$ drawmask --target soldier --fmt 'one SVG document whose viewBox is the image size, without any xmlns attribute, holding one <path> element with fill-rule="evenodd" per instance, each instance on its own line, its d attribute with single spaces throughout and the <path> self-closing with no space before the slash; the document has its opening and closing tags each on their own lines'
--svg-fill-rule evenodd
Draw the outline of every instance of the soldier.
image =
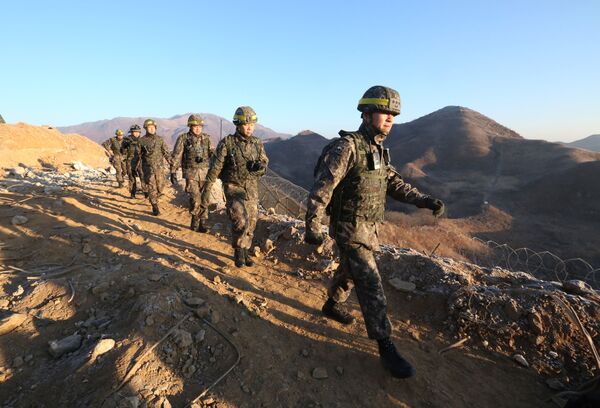
<svg viewBox="0 0 600 408">
<path fill-rule="evenodd" d="M 110 162 L 116 171 L 116 179 L 118 183 L 119 188 L 123 187 L 124 177 L 126 170 L 124 165 L 123 158 L 121 151 L 123 141 L 124 133 L 122 129 L 117 129 L 115 133 L 115 137 L 110 138 L 102 143 Z"/>
<path fill-rule="evenodd" d="M 171 177 L 171 182 L 175 187 L 177 184 L 177 170 L 181 165 L 183 176 L 186 181 L 185 191 L 188 193 L 190 202 L 190 212 L 192 216 L 190 228 L 194 231 L 207 232 L 206 227 L 202 225 L 198 216 L 200 209 L 200 194 L 204 185 L 209 165 L 209 160 L 212 155 L 212 149 L 209 135 L 201 132 L 205 121 L 198 115 L 193 114 L 189 116 L 187 123 L 189 131 L 180 135 L 177 139 L 172 155 Z"/>
<path fill-rule="evenodd" d="M 124 157 L 129 183 L 131 198 L 135 198 L 137 190 L 137 179 L 139 176 L 141 190 L 146 198 L 148 196 L 147 189 L 144 180 L 141 163 L 141 152 L 140 141 L 141 129 L 139 125 L 135 124 L 130 127 L 130 128 L 128 137 L 124 139 L 122 146 L 122 153 Z"/>
<path fill-rule="evenodd" d="M 206 182 L 202 191 L 201 208 L 199 215 L 201 220 L 206 220 L 212 185 L 218 176 L 222 181 L 226 200 L 227 212 L 232 224 L 232 245 L 234 249 L 234 258 L 236 267 L 252 266 L 253 262 L 249 255 L 248 250 L 251 246 L 254 230 L 256 225 L 258 209 L 258 181 L 266 172 L 268 161 L 263 144 L 260 139 L 252 136 L 257 118 L 255 111 L 249 106 L 238 107 L 235 112 L 233 122 L 236 126 L 235 134 L 227 136 L 219 142 L 217 149 L 206 178 Z"/>
<path fill-rule="evenodd" d="M 148 190 L 148 197 L 152 207 L 152 212 L 155 216 L 160 214 L 158 203 L 158 199 L 164 189 L 165 179 L 163 158 L 171 165 L 171 156 L 166 144 L 160 135 L 156 135 L 156 122 L 150 118 L 144 121 L 143 127 L 147 132 L 140 140 L 142 169 L 144 180 Z"/>
<path fill-rule="evenodd" d="M 318 245 L 322 243 L 321 221 L 326 211 L 330 216 L 330 232 L 340 251 L 340 263 L 328 291 L 328 298 L 322 309 L 324 315 L 343 324 L 352 324 L 355 320 L 343 305 L 354 286 L 356 290 L 369 338 L 377 340 L 382 364 L 396 378 L 407 378 L 415 374 L 415 370 L 397 351 L 394 344 L 390 339 L 391 324 L 387 316 L 385 295 L 373 252 L 379 248 L 377 233 L 378 224 L 383 221 L 386 194 L 399 201 L 430 209 L 437 218 L 444 212 L 444 204 L 439 200 L 423 194 L 404 181 L 390 164 L 389 150 L 383 147 L 383 142 L 392 128 L 394 116 L 400 114 L 400 99 L 397 91 L 383 86 L 369 88 L 357 105 L 363 119 L 360 128 L 354 132 L 339 131 L 340 137 L 324 148 L 315 170 L 315 182 L 308 199 L 306 218 L 306 243 Z"/>
</svg>

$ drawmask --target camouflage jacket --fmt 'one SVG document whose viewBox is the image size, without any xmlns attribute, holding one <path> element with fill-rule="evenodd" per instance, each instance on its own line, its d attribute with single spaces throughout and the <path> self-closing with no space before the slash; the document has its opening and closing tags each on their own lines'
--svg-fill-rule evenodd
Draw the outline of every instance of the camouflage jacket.
<svg viewBox="0 0 600 408">
<path fill-rule="evenodd" d="M 207 182 L 211 184 L 219 177 L 223 181 L 227 194 L 227 189 L 233 186 L 238 187 L 246 191 L 246 193 L 257 197 L 258 185 L 258 179 L 265 174 L 268 163 L 268 159 L 261 140 L 254 136 L 247 138 L 237 132 L 235 134 L 227 136 L 219 142 L 211 165 L 207 177 Z M 260 171 L 249 171 L 249 163 L 256 161 L 262 164 Z"/>
<path fill-rule="evenodd" d="M 308 198 L 306 218 L 307 228 L 320 231 L 321 221 L 328 209 L 331 213 L 330 222 L 330 233 L 339 245 L 354 244 L 362 245 L 370 249 L 378 249 L 378 237 L 377 226 L 383 219 L 386 194 L 401 202 L 419 205 L 426 196 L 404 181 L 385 157 L 383 146 L 375 142 L 378 136 L 364 125 L 355 132 L 339 131 L 340 137 L 325 147 L 315 170 L 315 181 Z M 379 168 L 375 170 L 370 162 L 374 154 L 379 160 Z"/>
<path fill-rule="evenodd" d="M 157 167 L 163 167 L 163 157 L 170 165 L 172 161 L 169 150 L 165 142 L 161 136 L 155 134 L 155 135 L 147 134 L 140 138 L 140 150 L 142 165 L 144 168 Z"/>
<path fill-rule="evenodd" d="M 125 139 L 120 140 L 116 137 L 112 137 L 110 138 L 101 144 L 107 152 L 109 152 L 110 157 L 117 156 L 115 157 L 119 157 L 122 155 L 121 151 L 122 145 Z"/>
<path fill-rule="evenodd" d="M 175 173 L 181 165 L 184 177 L 186 177 L 187 172 L 199 169 L 208 169 L 209 165 L 209 160 L 213 153 L 209 134 L 203 133 L 197 136 L 190 132 L 179 135 L 177 139 L 172 155 L 171 173 Z"/>
</svg>

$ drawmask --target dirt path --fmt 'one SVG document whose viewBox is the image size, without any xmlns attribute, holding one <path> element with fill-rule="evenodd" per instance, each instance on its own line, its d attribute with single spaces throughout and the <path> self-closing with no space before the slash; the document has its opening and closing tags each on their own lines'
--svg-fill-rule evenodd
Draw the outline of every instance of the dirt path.
<svg viewBox="0 0 600 408">
<path fill-rule="evenodd" d="M 65 274 L 52 279 L 27 279 L 26 273 L 0 273 L 2 308 L 28 315 L 27 321 L 11 333 L 0 337 L 0 399 L 4 406 L 167 406 L 185 406 L 235 361 L 235 350 L 196 315 L 184 320 L 176 336 L 171 336 L 152 352 L 118 393 L 110 393 L 132 366 L 132 359 L 153 344 L 191 310 L 185 304 L 195 297 L 207 301 L 201 313 L 236 344 L 242 355 L 240 364 L 199 402 L 197 406 L 234 407 L 551 407 L 544 401 L 552 394 L 539 376 L 504 357 L 474 348 L 456 349 L 439 355 L 438 350 L 457 340 L 442 334 L 446 310 L 443 298 L 428 294 L 405 294 L 386 287 L 396 343 L 417 369 L 416 378 L 402 381 L 392 379 L 380 366 L 375 343 L 367 338 L 362 322 L 349 328 L 324 320 L 319 311 L 325 296 L 325 274 L 321 273 L 321 258 L 309 247 L 299 243 L 297 255 L 259 257 L 255 267 L 239 269 L 233 267 L 225 215 L 212 215 L 209 234 L 190 232 L 184 197 L 165 197 L 161 216 L 153 217 L 146 199 L 128 199 L 124 191 L 97 184 L 90 187 L 69 189 L 62 197 L 34 197 L 21 193 L 1 193 L 0 220 L 1 263 L 32 272 L 55 267 L 54 274 L 71 265 Z M 81 347 L 57 359 L 48 354 L 48 341 L 75 333 L 83 335 Z M 88 356 L 100 337 L 115 339 L 115 348 L 91 363 Z M 10 219 L 19 213 L 29 219 L 25 225 L 11 225 Z M 314 368 L 325 368 L 328 379 L 313 379 Z M 257 230 L 263 235 L 269 227 L 269 220 L 261 219 Z M 354 296 L 349 300 L 356 316 L 361 316 Z"/>
</svg>

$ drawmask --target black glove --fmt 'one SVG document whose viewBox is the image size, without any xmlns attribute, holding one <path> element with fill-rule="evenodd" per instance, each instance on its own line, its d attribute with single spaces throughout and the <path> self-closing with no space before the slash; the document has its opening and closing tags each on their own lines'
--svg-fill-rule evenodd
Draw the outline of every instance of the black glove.
<svg viewBox="0 0 600 408">
<path fill-rule="evenodd" d="M 445 210 L 445 206 L 443 202 L 439 199 L 436 199 L 431 197 L 427 197 L 423 200 L 422 204 L 422 208 L 427 208 L 431 210 L 432 210 L 433 214 L 436 218 L 440 217 L 444 212 Z"/>
<path fill-rule="evenodd" d="M 309 244 L 316 245 L 320 245 L 322 244 L 324 240 L 324 236 L 322 232 L 318 232 L 314 231 L 310 228 L 307 228 L 305 234 L 305 242 Z"/>
<path fill-rule="evenodd" d="M 200 156 L 196 156 L 195 158 L 195 162 L 197 163 L 201 163 L 203 162 L 203 158 Z"/>
<path fill-rule="evenodd" d="M 247 167 L 248 171 L 253 172 L 258 172 L 264 169 L 264 166 L 262 162 L 257 160 L 252 160 L 254 161 L 248 161 L 247 163 Z"/>
<path fill-rule="evenodd" d="M 170 175 L 170 179 L 171 183 L 173 186 L 177 186 L 178 182 L 177 175 L 176 173 L 171 173 Z"/>
</svg>

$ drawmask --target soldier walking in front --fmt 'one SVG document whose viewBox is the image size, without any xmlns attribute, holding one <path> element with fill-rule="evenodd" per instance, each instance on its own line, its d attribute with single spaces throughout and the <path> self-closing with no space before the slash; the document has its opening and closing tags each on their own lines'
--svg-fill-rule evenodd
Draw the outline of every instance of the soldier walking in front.
<svg viewBox="0 0 600 408">
<path fill-rule="evenodd" d="M 123 155 L 129 182 L 129 187 L 131 198 L 135 198 L 137 190 L 137 180 L 139 177 L 140 183 L 140 188 L 146 198 L 148 196 L 147 189 L 144 180 L 141 162 L 141 148 L 140 141 L 141 129 L 139 125 L 135 124 L 130 127 L 130 128 L 128 137 L 124 139 L 121 150 Z"/>
<path fill-rule="evenodd" d="M 177 184 L 177 171 L 181 165 L 183 176 L 186 182 L 185 191 L 189 195 L 191 219 L 191 224 L 190 228 L 194 231 L 207 232 L 207 228 L 203 226 L 199 217 L 201 196 L 200 195 L 205 182 L 209 166 L 209 161 L 212 154 L 212 149 L 209 135 L 202 132 L 204 121 L 199 115 L 194 114 L 189 116 L 187 123 L 189 131 L 180 135 L 177 139 L 172 155 L 171 176 L 170 175 L 171 182 L 175 187 Z"/>
<path fill-rule="evenodd" d="M 412 204 L 418 207 L 431 209 L 437 218 L 444 212 L 444 204 L 439 200 L 423 194 L 402 179 L 391 165 L 389 151 L 383 147 L 383 143 L 392 128 L 394 117 L 400 113 L 400 99 L 397 91 L 383 86 L 375 86 L 368 89 L 358 104 L 362 120 L 360 128 L 354 132 L 339 131 L 340 136 L 324 148 L 315 170 L 315 183 L 308 197 L 305 242 L 318 245 L 322 243 L 321 221 L 326 212 L 330 217 L 329 233 L 335 240 L 340 252 L 340 263 L 328 291 L 328 298 L 322 309 L 324 315 L 343 324 L 352 324 L 355 320 L 343 305 L 355 286 L 369 338 L 378 341 L 381 363 L 397 378 L 407 378 L 415 374 L 415 370 L 398 352 L 390 338 L 392 327 L 387 315 L 387 305 L 382 283 L 373 252 L 379 249 L 377 228 L 384 218 L 386 194 L 399 201 Z"/>
<path fill-rule="evenodd" d="M 119 188 L 123 187 L 124 177 L 126 171 L 121 150 L 124 137 L 124 133 L 122 129 L 117 129 L 115 133 L 115 137 L 110 138 L 104 142 L 102 144 L 109 158 L 109 160 L 116 172 L 116 178 Z"/>
<path fill-rule="evenodd" d="M 258 181 L 266 172 L 268 161 L 262 141 L 253 135 L 255 125 L 257 118 L 255 111 L 251 107 L 242 106 L 235 111 L 233 122 L 236 126 L 236 131 L 233 135 L 229 135 L 219 142 L 213 161 L 208 172 L 202 194 L 201 204 L 200 219 L 205 220 L 208 214 L 208 208 L 211 188 L 217 177 L 222 180 L 226 201 L 227 212 L 232 224 L 232 246 L 234 250 L 234 259 L 236 267 L 252 266 L 253 262 L 249 254 L 258 215 Z"/>
<path fill-rule="evenodd" d="M 160 214 L 158 203 L 159 197 L 164 189 L 165 184 L 164 159 L 171 165 L 171 156 L 168 148 L 162 137 L 156 134 L 156 122 L 150 118 L 144 121 L 143 126 L 147 133 L 140 139 L 142 170 L 148 191 L 148 197 L 152 207 L 152 212 L 155 216 Z"/>
</svg>

